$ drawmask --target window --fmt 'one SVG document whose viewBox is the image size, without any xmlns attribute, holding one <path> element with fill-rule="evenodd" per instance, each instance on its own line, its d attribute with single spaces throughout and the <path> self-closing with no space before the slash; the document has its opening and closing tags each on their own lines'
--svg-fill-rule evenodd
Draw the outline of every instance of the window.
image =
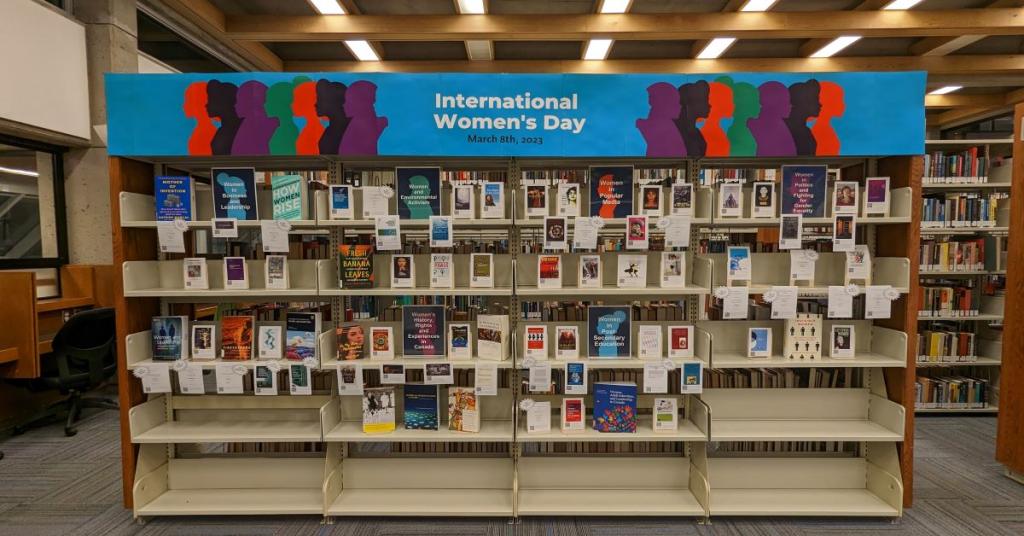
<svg viewBox="0 0 1024 536">
<path fill-rule="evenodd" d="M 57 267 L 67 262 L 67 234 L 64 197 L 63 148 L 0 136 L 0 269 Z"/>
</svg>

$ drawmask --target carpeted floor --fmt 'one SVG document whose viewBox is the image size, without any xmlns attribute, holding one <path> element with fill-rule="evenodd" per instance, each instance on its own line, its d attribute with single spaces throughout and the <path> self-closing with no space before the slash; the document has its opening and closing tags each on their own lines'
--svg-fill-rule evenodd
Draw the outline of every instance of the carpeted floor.
<svg viewBox="0 0 1024 536">
<path fill-rule="evenodd" d="M 138 525 L 121 503 L 117 413 L 107 411 L 86 416 L 76 437 L 66 439 L 59 424 L 0 442 L 6 458 L 0 461 L 0 536 L 63 535 L 296 535 L 313 534 L 355 536 L 452 535 L 610 536 L 614 535 L 675 536 L 690 535 L 837 535 L 841 534 L 930 535 L 1024 535 L 1024 487 L 1003 477 L 1001 466 L 993 460 L 995 419 L 990 417 L 930 417 L 918 418 L 915 490 L 917 500 L 901 521 L 813 519 L 715 519 L 711 525 L 700 526 L 690 519 L 592 519 L 588 518 L 526 519 L 513 526 L 505 520 L 406 519 L 338 519 L 334 525 L 321 525 L 321 517 L 229 518 L 160 518 Z"/>
</svg>

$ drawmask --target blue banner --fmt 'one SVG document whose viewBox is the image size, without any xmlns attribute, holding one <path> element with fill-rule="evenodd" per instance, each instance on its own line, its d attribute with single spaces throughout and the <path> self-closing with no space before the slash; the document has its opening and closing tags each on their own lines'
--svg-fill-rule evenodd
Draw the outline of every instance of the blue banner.
<svg viewBox="0 0 1024 536">
<path fill-rule="evenodd" d="M 845 73 L 626 74 L 616 75 L 552 74 L 234 73 L 202 74 L 106 74 L 109 154 L 122 156 L 257 155 L 592 157 L 713 157 L 872 156 L 923 154 L 925 131 L 924 102 L 925 72 Z"/>
</svg>

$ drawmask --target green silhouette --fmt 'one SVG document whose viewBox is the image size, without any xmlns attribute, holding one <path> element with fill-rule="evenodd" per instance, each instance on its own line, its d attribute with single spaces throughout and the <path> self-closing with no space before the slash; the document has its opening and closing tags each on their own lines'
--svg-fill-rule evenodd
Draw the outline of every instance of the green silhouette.
<svg viewBox="0 0 1024 536">
<path fill-rule="evenodd" d="M 301 76 L 296 78 L 291 82 L 280 82 L 274 84 L 268 89 L 265 100 L 265 110 L 268 116 L 278 118 L 278 125 L 274 132 L 269 143 L 270 154 L 277 155 L 296 155 L 296 143 L 299 133 L 299 129 L 294 121 L 292 109 L 293 92 L 295 87 L 304 82 L 311 81 L 308 77 Z"/>
<path fill-rule="evenodd" d="M 756 117 L 760 114 L 760 95 L 758 89 L 751 84 L 743 82 L 736 83 L 728 76 L 719 77 L 716 81 L 732 87 L 733 91 L 734 110 L 733 121 L 727 132 L 727 136 L 730 143 L 730 156 L 737 157 L 751 157 L 756 156 L 757 144 L 747 125 L 747 120 Z"/>
</svg>

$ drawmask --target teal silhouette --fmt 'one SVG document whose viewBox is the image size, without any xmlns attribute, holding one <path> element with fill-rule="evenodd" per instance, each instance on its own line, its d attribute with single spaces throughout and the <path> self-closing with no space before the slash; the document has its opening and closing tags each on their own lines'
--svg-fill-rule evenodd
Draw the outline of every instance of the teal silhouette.
<svg viewBox="0 0 1024 536">
<path fill-rule="evenodd" d="M 310 81 L 309 77 L 300 76 L 289 82 L 281 82 L 273 84 L 266 93 L 265 110 L 267 115 L 278 119 L 278 125 L 270 140 L 269 145 L 270 154 L 277 155 L 296 155 L 296 141 L 300 131 L 294 120 L 292 106 L 294 88 L 302 83 Z"/>
<path fill-rule="evenodd" d="M 613 313 L 600 316 L 597 321 L 597 332 L 604 337 L 604 341 L 609 341 L 609 344 L 597 344 L 598 356 L 603 357 L 619 357 L 619 350 L 615 345 L 610 343 L 615 335 L 619 333 L 620 328 L 626 320 L 626 313 L 623 311 L 616 311 Z"/>
<path fill-rule="evenodd" d="M 248 194 L 245 181 L 238 177 L 231 175 L 226 172 L 219 172 L 215 180 L 220 184 L 227 199 L 226 214 L 227 218 L 233 218 L 239 220 L 246 220 L 249 212 L 247 208 L 247 202 Z"/>
<path fill-rule="evenodd" d="M 757 143 L 750 131 L 747 124 L 748 119 L 758 117 L 760 113 L 760 94 L 757 88 L 751 84 L 743 82 L 734 82 L 730 76 L 719 77 L 716 81 L 730 86 L 733 90 L 734 111 L 732 124 L 726 133 L 730 143 L 730 156 L 737 157 L 752 157 L 757 155 Z"/>
<path fill-rule="evenodd" d="M 409 179 L 409 196 L 406 200 L 406 205 L 409 212 L 409 219 L 429 219 L 434 213 L 429 198 L 433 193 L 429 179 L 422 175 L 415 175 Z"/>
</svg>

